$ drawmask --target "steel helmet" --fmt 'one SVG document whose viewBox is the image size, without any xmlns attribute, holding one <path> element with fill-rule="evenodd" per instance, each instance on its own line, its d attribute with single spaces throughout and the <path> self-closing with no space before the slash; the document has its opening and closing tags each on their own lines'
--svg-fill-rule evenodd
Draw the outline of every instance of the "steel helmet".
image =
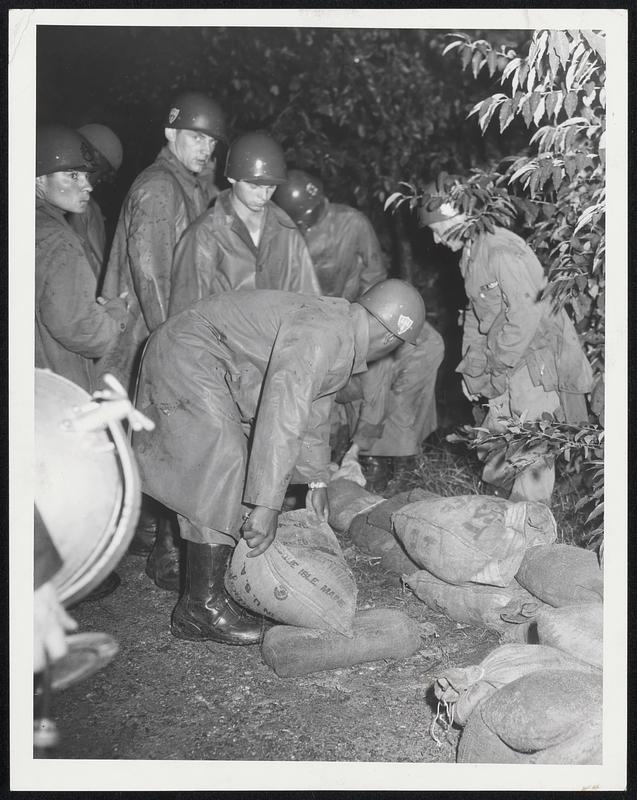
<svg viewBox="0 0 637 800">
<path fill-rule="evenodd" d="M 226 177 L 236 180 L 244 180 L 255 184 L 266 185 L 280 185 L 285 183 L 287 179 L 287 174 L 283 150 L 277 142 L 268 135 L 262 132 L 253 132 L 241 136 L 232 143 L 228 151 L 225 173 Z"/>
<path fill-rule="evenodd" d="M 424 301 L 420 293 L 416 288 L 402 280 L 394 279 L 387 279 L 377 283 L 364 292 L 356 302 L 360 304 L 386 328 L 392 333 L 404 341 L 414 344 L 424 325 L 426 314 Z"/>
<path fill-rule="evenodd" d="M 286 183 L 279 186 L 271 198 L 287 213 L 296 224 L 304 228 L 310 228 L 321 220 L 327 209 L 327 200 L 325 196 L 322 181 L 301 170 L 288 170 L 288 179 Z"/>
<path fill-rule="evenodd" d="M 88 140 L 93 147 L 105 160 L 114 171 L 118 170 L 122 163 L 123 157 L 123 149 L 122 144 L 118 136 L 109 128 L 101 124 L 94 123 L 81 126 L 77 131 Z"/>
<path fill-rule="evenodd" d="M 41 176 L 61 171 L 76 170 L 86 172 L 94 172 L 97 167 L 97 159 L 92 146 L 79 132 L 62 125 L 53 124 L 41 126 L 37 129 L 36 140 L 36 176 Z"/>
<path fill-rule="evenodd" d="M 426 226 L 438 222 L 445 221 L 462 213 L 450 200 L 449 191 L 454 180 L 443 171 L 437 179 L 425 186 L 421 203 L 418 209 L 418 221 L 421 226 Z"/>
<path fill-rule="evenodd" d="M 220 106 L 204 94 L 197 92 L 188 92 L 180 95 L 173 101 L 167 116 L 164 127 L 169 128 L 199 131 L 218 140 L 227 140 L 225 115 Z"/>
</svg>

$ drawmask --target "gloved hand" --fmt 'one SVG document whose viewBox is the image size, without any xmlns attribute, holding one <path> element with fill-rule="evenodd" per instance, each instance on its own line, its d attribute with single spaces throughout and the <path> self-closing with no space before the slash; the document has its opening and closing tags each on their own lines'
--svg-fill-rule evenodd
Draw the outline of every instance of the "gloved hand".
<svg viewBox="0 0 637 800">
<path fill-rule="evenodd" d="M 277 527 L 279 511 L 262 506 L 256 506 L 249 515 L 242 528 L 243 537 L 251 550 L 246 557 L 255 557 L 265 552 L 273 542 L 275 538 Z"/>
</svg>

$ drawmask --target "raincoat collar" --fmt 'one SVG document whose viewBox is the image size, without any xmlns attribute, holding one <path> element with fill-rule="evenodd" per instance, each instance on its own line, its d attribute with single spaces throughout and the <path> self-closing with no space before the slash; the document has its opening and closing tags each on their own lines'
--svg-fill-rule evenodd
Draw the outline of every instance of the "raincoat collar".
<svg viewBox="0 0 637 800">
<path fill-rule="evenodd" d="M 352 374 L 357 374 L 367 371 L 367 357 L 369 349 L 369 324 L 366 313 L 362 306 L 352 302 L 349 308 L 354 334 L 354 346 L 355 350 Z"/>
<path fill-rule="evenodd" d="M 180 182 L 193 188 L 197 187 L 201 188 L 201 185 L 196 175 L 188 170 L 171 151 L 168 145 L 163 146 L 156 160 L 159 162 L 164 162 L 164 166 L 177 177 Z"/>
<path fill-rule="evenodd" d="M 66 212 L 42 198 L 36 196 L 36 211 L 41 211 L 48 216 L 61 222 L 66 222 Z"/>
</svg>

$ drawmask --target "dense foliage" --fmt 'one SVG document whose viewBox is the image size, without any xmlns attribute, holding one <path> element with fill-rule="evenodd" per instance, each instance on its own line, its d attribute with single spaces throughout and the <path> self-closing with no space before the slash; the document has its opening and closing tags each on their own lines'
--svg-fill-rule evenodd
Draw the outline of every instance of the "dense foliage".
<svg viewBox="0 0 637 800">
<path fill-rule="evenodd" d="M 433 195 L 442 195 L 469 215 L 453 234 L 468 239 L 484 228 L 492 230 L 494 224 L 510 226 L 517 221 L 525 237 L 547 269 L 548 283 L 545 292 L 557 306 L 568 305 L 594 370 L 603 376 L 604 355 L 605 221 L 605 39 L 602 33 L 580 30 L 536 30 L 525 55 L 462 33 L 453 34 L 444 52 L 456 52 L 464 69 L 470 69 L 475 77 L 485 71 L 505 89 L 478 101 L 470 111 L 484 134 L 495 120 L 501 134 L 519 117 L 531 132 L 525 153 L 503 158 L 489 169 L 478 169 L 470 176 L 450 181 L 443 189 L 409 185 L 388 197 L 386 208 L 408 203 L 412 211 L 431 207 Z M 564 470 L 592 470 L 592 495 L 581 502 L 593 505 L 588 521 L 600 521 L 603 509 L 603 428 L 596 423 L 586 427 L 565 425 L 549 415 L 537 423 L 514 417 L 506 422 L 506 432 L 490 435 L 483 429 L 468 426 L 452 439 L 468 441 L 473 447 L 488 442 L 511 458 L 525 451 L 541 449 L 561 461 Z M 595 543 L 602 534 L 601 523 L 592 531 L 590 541 Z"/>
</svg>

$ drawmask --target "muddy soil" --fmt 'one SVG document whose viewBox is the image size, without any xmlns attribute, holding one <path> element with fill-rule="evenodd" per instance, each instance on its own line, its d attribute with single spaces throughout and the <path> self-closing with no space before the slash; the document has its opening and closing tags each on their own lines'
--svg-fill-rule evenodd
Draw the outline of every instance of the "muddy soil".
<svg viewBox="0 0 637 800">
<path fill-rule="evenodd" d="M 54 694 L 52 711 L 62 738 L 52 757 L 75 759 L 159 759 L 390 762 L 454 762 L 459 731 L 454 729 L 445 734 L 437 727 L 438 744 L 430 734 L 436 706 L 431 689 L 433 679 L 444 667 L 477 663 L 499 643 L 496 633 L 458 624 L 427 608 L 394 576 L 383 571 L 376 559 L 363 555 L 345 534 L 338 537 L 358 583 L 358 608 L 383 607 L 397 608 L 420 623 L 422 645 L 415 655 L 398 661 L 385 660 L 293 678 L 279 678 L 262 660 L 259 646 L 231 647 L 213 643 L 189 643 L 172 637 L 168 621 L 177 596 L 156 587 L 144 573 L 145 558 L 127 554 L 117 569 L 123 583 L 114 593 L 101 601 L 82 603 L 72 611 L 82 631 L 103 631 L 115 637 L 121 651 L 110 664 L 95 675 L 70 688 Z"/>
</svg>

